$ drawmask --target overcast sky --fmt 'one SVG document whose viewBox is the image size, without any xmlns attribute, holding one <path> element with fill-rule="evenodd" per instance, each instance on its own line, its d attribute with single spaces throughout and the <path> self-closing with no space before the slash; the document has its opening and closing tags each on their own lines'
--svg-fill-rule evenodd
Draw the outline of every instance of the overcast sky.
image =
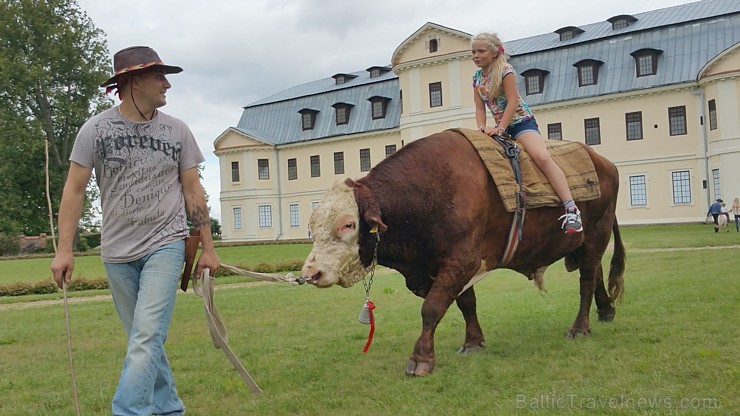
<svg viewBox="0 0 740 416">
<path fill-rule="evenodd" d="M 110 54 L 132 45 L 152 46 L 166 63 L 183 67 L 185 72 L 167 77 L 172 85 L 164 112 L 184 120 L 192 129 L 206 158 L 204 176 L 213 218 L 221 219 L 218 158 L 213 154 L 213 141 L 229 127 L 236 126 L 244 106 L 291 87 L 344 72 L 356 72 L 377 65 L 389 65 L 395 48 L 428 21 L 471 34 L 486 31 L 497 32 L 504 42 L 551 32 L 566 26 L 580 26 L 604 20 L 619 14 L 633 14 L 692 2 L 684 0 L 524 0 L 503 2 L 498 0 L 267 0 L 77 0 L 98 29 L 105 31 Z"/>
</svg>

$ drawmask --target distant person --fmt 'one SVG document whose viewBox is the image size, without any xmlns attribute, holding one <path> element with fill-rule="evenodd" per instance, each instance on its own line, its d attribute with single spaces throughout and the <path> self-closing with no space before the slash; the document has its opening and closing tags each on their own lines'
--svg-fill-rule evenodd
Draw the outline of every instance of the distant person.
<svg viewBox="0 0 740 416">
<path fill-rule="evenodd" d="M 715 232 L 719 232 L 719 227 L 718 218 L 721 213 L 722 206 L 723 200 L 718 198 L 714 203 L 710 205 L 707 215 L 707 217 L 712 216 L 714 221 L 714 228 Z"/>
<path fill-rule="evenodd" d="M 729 232 L 728 223 L 729 225 L 729 212 L 724 202 L 722 202 L 721 205 L 721 210 L 720 214 L 718 218 L 719 227 L 721 230 L 723 229 Z"/>
<path fill-rule="evenodd" d="M 480 68 L 473 76 L 473 92 L 476 110 L 476 120 L 479 131 L 490 136 L 507 133 L 523 147 L 534 162 L 547 177 L 563 204 L 565 212 L 558 220 L 563 220 L 561 227 L 566 234 L 583 232 L 581 215 L 572 196 L 565 176 L 562 170 L 551 158 L 540 133 L 533 114 L 518 92 L 514 69 L 507 61 L 503 44 L 496 34 L 480 33 L 473 38 L 471 44 L 472 58 L 476 66 Z M 487 110 L 491 112 L 493 119 L 493 127 L 486 124 Z"/>
<path fill-rule="evenodd" d="M 112 401 L 112 415 L 184 415 L 185 407 L 176 390 L 173 374 L 164 349 L 185 254 L 185 237 L 189 235 L 188 216 L 202 238 L 202 252 L 195 271 L 198 275 L 206 266 L 213 275 L 220 264 L 211 237 L 209 212 L 197 168 L 204 158 L 191 131 L 184 122 L 159 111 L 166 103 L 166 92 L 172 87 L 165 75 L 182 72 L 182 68 L 165 64 L 153 49 L 141 45 L 120 50 L 113 57 L 115 74 L 100 85 L 116 92 L 122 103 L 92 117 L 80 129 L 70 157 L 71 163 L 59 211 L 59 250 L 51 266 L 54 279 L 60 287 L 71 279 L 74 266 L 72 243 L 78 226 L 87 185 L 94 168 L 102 204 L 102 225 L 101 252 L 113 301 L 128 338 L 127 351 L 118 385 Z"/>
<path fill-rule="evenodd" d="M 735 223 L 736 227 L 736 232 L 740 232 L 740 198 L 736 197 L 733 201 L 733 205 L 732 206 L 731 211 L 734 216 Z"/>
</svg>

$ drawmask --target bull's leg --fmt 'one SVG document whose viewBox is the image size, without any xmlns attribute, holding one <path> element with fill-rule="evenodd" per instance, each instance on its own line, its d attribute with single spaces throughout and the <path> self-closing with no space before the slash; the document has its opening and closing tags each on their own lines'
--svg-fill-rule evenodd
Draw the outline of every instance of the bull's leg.
<svg viewBox="0 0 740 416">
<path fill-rule="evenodd" d="M 431 372 L 434 368 L 436 360 L 434 350 L 434 334 L 437 326 L 453 301 L 452 292 L 441 290 L 438 286 L 433 286 L 424 301 L 422 305 L 421 313 L 422 317 L 422 332 L 414 347 L 413 353 L 406 365 L 405 371 L 407 375 L 419 376 L 423 376 Z"/>
<path fill-rule="evenodd" d="M 575 320 L 572 326 L 569 330 L 566 337 L 569 339 L 574 339 L 578 333 L 586 335 L 590 334 L 589 315 L 591 305 L 595 290 L 596 282 L 597 269 L 600 265 L 593 267 L 582 264 L 580 268 L 580 306 Z"/>
<path fill-rule="evenodd" d="M 597 307 L 598 320 L 608 322 L 613 320 L 616 313 L 616 311 L 604 285 L 603 274 L 603 270 L 600 265 L 597 270 L 594 299 Z"/>
<path fill-rule="evenodd" d="M 476 298 L 474 288 L 470 287 L 457 298 L 456 302 L 465 320 L 466 326 L 466 330 L 464 343 L 458 352 L 463 353 L 479 351 L 484 345 L 484 337 L 477 317 Z"/>
</svg>

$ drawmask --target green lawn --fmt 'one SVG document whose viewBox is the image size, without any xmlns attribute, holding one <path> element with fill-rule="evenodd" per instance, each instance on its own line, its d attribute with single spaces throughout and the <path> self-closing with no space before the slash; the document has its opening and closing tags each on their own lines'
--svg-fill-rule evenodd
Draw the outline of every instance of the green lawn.
<svg viewBox="0 0 740 416">
<path fill-rule="evenodd" d="M 642 249 L 661 248 L 704 247 L 714 247 L 740 244 L 740 233 L 736 232 L 733 221 L 730 232 L 715 233 L 712 224 L 684 224 L 620 227 L 627 249 L 634 248 Z"/>
<path fill-rule="evenodd" d="M 545 273 L 546 295 L 540 294 L 524 277 L 506 270 L 495 271 L 477 285 L 479 317 L 488 342 L 480 354 L 456 355 L 464 334 L 464 320 L 453 305 L 436 332 L 437 367 L 428 378 L 407 378 L 402 370 L 420 330 L 420 300 L 405 289 L 403 278 L 393 271 L 377 274 L 371 295 L 377 307 L 375 341 L 367 354 L 362 353 L 369 327 L 356 322 L 365 295 L 361 284 L 349 289 L 273 284 L 217 290 L 215 299 L 230 335 L 229 344 L 264 392 L 253 398 L 224 355 L 212 346 L 204 319 L 202 301 L 190 293 L 179 295 L 166 349 L 189 415 L 382 415 L 645 414 L 668 415 L 738 414 L 738 311 L 738 248 L 667 251 L 644 251 L 648 249 L 738 244 L 738 233 L 713 234 L 710 226 L 623 227 L 628 250 L 625 299 L 612 323 L 598 322 L 592 312 L 592 335 L 568 342 L 563 336 L 575 317 L 578 301 L 578 279 L 576 273 L 566 273 L 561 261 Z M 0 415 L 73 415 L 62 304 L 25 308 L 0 304 Z M 125 349 L 121 327 L 109 299 L 70 304 L 76 375 L 83 415 L 107 415 Z M 254 252 L 267 258 L 270 246 L 229 247 L 223 257 L 250 259 Z M 283 250 L 305 250 L 309 247 L 272 246 L 278 259 Z"/>
<path fill-rule="evenodd" d="M 681 224 L 679 225 L 625 226 L 621 228 L 627 250 L 634 249 L 674 248 L 687 247 L 711 247 L 740 245 L 740 234 L 732 230 L 728 233 L 714 233 L 712 225 L 696 224 Z M 277 244 L 275 245 L 257 245 L 218 247 L 217 251 L 222 262 L 231 265 L 247 267 L 262 262 L 270 263 L 282 260 L 305 259 L 311 248 L 310 244 Z M 0 285 L 16 282 L 27 282 L 34 283 L 52 277 L 49 269 L 52 257 L 20 260 L 0 260 Z M 104 267 L 98 255 L 76 256 L 73 278 L 84 277 L 90 279 L 105 278 Z"/>
<path fill-rule="evenodd" d="M 218 247 L 217 252 L 222 262 L 228 264 L 236 266 L 251 266 L 261 262 L 273 263 L 281 260 L 304 259 L 311 250 L 311 244 L 277 244 L 275 245 L 257 245 Z M 15 282 L 26 282 L 35 283 L 42 280 L 51 278 L 50 267 L 53 257 L 18 260 L 8 260 L 0 261 L 0 285 Z M 73 278 L 83 277 L 88 279 L 105 278 L 104 266 L 99 255 L 84 255 L 75 257 L 75 269 L 73 273 Z"/>
</svg>

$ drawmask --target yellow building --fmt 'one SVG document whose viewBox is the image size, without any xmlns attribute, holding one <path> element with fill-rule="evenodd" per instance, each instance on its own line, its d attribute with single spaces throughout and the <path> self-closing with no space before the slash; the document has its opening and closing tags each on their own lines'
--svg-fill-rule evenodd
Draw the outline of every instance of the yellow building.
<svg viewBox="0 0 740 416">
<path fill-rule="evenodd" d="M 617 214 L 621 224 L 642 224 L 703 221 L 710 202 L 721 197 L 729 201 L 740 193 L 740 3 L 734 0 L 709 0 L 632 15 L 621 15 L 580 27 L 567 26 L 546 34 L 505 42 L 507 54 L 517 73 L 519 92 L 535 113 L 543 137 L 585 142 L 618 165 L 622 179 Z M 408 142 L 453 127 L 475 128 L 472 75 L 477 69 L 471 61 L 470 34 L 428 22 L 397 46 L 391 57 L 392 66 L 371 67 L 364 71 L 344 73 L 300 85 L 246 106 L 237 126 L 228 129 L 214 141 L 215 153 L 220 159 L 222 229 L 224 242 L 308 238 L 307 224 L 312 209 L 332 182 L 339 179 L 361 177 L 373 166 Z"/>
</svg>

